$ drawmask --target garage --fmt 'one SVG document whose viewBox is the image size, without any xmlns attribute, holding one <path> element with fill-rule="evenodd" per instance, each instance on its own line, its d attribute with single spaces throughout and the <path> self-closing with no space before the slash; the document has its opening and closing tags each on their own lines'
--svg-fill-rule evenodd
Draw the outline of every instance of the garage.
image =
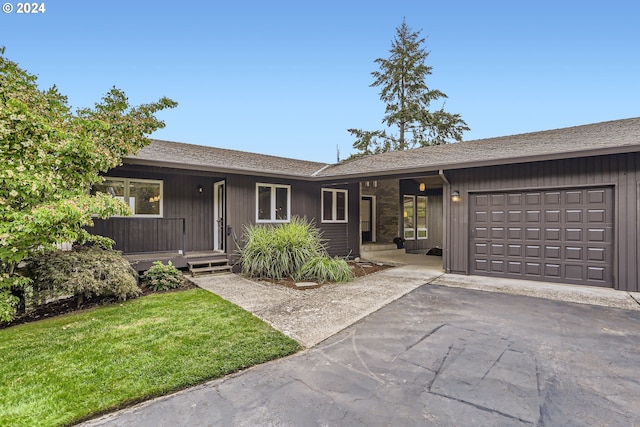
<svg viewBox="0 0 640 427">
<path fill-rule="evenodd" d="M 470 213 L 469 219 L 470 233 L 469 257 L 471 274 L 608 287 L 614 287 L 613 268 L 614 204 L 612 187 L 594 187 L 590 188 L 579 188 L 481 193 L 469 193 Z"/>
</svg>

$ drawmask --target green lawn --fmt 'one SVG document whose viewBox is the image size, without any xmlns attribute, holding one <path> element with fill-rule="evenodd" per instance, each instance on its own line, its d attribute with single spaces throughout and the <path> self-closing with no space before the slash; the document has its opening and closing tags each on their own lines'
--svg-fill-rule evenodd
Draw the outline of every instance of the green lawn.
<svg viewBox="0 0 640 427">
<path fill-rule="evenodd" d="M 152 295 L 138 299 L 0 330 L 0 426 L 48 426 L 67 425 L 100 413 L 180 389 L 297 351 L 299 345 L 249 313 L 209 292 L 199 289 Z"/>
</svg>

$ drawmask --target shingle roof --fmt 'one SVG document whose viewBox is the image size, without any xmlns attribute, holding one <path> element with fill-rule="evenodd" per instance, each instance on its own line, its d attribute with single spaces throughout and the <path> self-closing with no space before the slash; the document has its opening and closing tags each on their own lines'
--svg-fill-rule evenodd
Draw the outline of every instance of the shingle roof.
<svg viewBox="0 0 640 427">
<path fill-rule="evenodd" d="M 640 117 L 594 124 L 494 138 L 484 139 L 438 146 L 433 146 L 367 156 L 333 165 L 320 172 L 317 176 L 324 177 L 342 177 L 366 175 L 380 175 L 418 171 L 431 171 L 441 169 L 456 169 L 470 167 L 576 157 L 585 157 L 591 155 L 620 153 L 640 151 Z"/>
<path fill-rule="evenodd" d="M 153 165 L 183 169 L 232 172 L 243 174 L 303 177 L 309 177 L 327 165 L 322 163 L 259 154 L 227 149 L 160 140 L 151 140 L 151 144 L 140 150 L 135 156 L 127 157 L 124 161 L 128 163 Z"/>
<path fill-rule="evenodd" d="M 426 147 L 367 156 L 331 165 L 320 163 L 219 148 L 158 140 L 154 140 L 134 156 L 124 159 L 128 163 L 143 164 L 193 170 L 199 170 L 308 179 L 324 179 L 368 177 L 493 165 L 631 152 L 640 152 L 640 117 L 545 131 Z"/>
</svg>

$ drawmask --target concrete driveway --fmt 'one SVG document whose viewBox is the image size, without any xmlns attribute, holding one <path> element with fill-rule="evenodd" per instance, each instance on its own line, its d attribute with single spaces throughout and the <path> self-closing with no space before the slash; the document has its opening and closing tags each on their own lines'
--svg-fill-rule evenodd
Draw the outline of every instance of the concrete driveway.
<svg viewBox="0 0 640 427">
<path fill-rule="evenodd" d="M 312 348 L 301 353 L 110 415 L 86 424 L 97 426 L 233 426 L 416 425 L 506 425 L 580 425 L 625 426 L 640 425 L 639 401 L 640 391 L 640 311 L 611 308 L 466 289 L 425 285 L 411 292 Z"/>
</svg>

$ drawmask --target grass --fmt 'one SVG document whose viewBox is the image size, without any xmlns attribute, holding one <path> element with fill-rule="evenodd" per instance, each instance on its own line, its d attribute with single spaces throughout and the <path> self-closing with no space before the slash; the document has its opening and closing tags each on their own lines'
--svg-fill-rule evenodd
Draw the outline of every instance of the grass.
<svg viewBox="0 0 640 427">
<path fill-rule="evenodd" d="M 151 295 L 138 299 L 0 330 L 0 426 L 49 426 L 68 425 L 101 413 L 174 391 L 254 365 L 293 353 L 299 349 L 298 344 L 244 310 L 204 290 L 193 289 L 186 291 Z"/>
</svg>

